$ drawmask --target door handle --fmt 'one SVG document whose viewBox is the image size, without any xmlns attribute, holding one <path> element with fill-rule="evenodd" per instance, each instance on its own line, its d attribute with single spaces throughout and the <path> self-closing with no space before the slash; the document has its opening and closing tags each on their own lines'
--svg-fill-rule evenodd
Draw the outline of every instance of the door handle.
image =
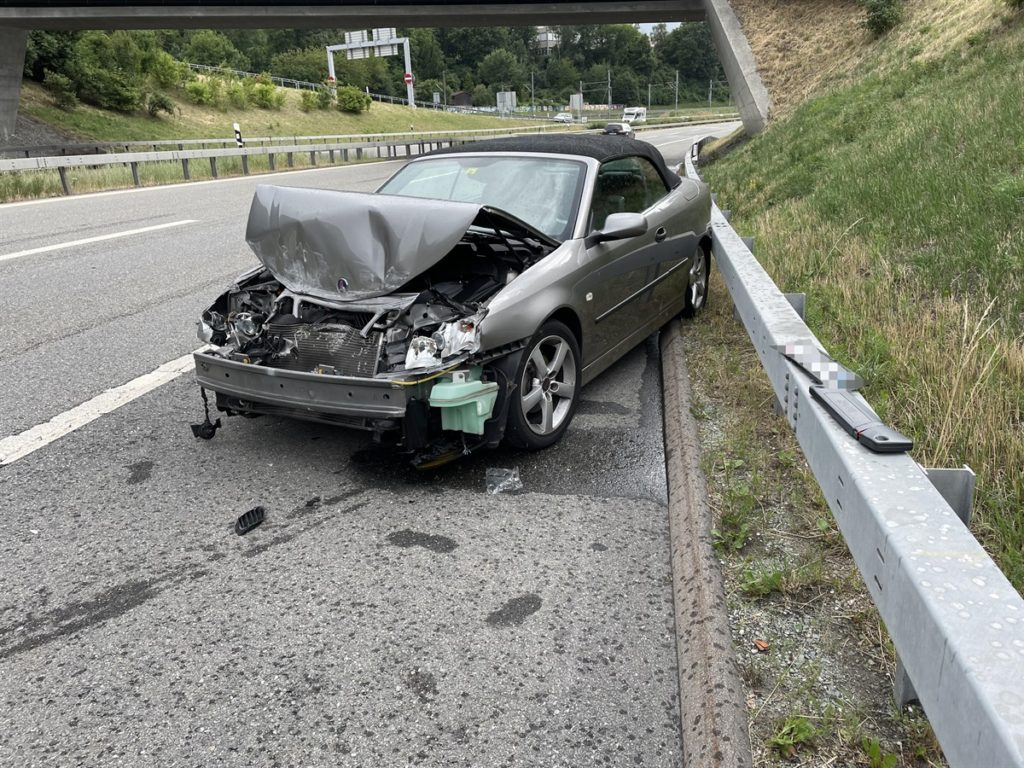
<svg viewBox="0 0 1024 768">
<path fill-rule="evenodd" d="M 667 230 L 663 227 L 659 227 L 655 233 L 655 241 L 660 242 L 664 241 L 667 236 Z"/>
</svg>

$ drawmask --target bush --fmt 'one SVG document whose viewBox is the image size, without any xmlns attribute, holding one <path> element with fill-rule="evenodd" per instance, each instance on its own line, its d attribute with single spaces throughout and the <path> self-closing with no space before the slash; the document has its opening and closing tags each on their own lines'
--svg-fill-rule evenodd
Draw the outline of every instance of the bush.
<svg viewBox="0 0 1024 768">
<path fill-rule="evenodd" d="M 46 69 L 44 75 L 44 85 L 53 98 L 56 106 L 61 109 L 69 111 L 77 106 L 79 102 L 75 90 L 74 84 L 70 78 L 62 74 Z"/>
<path fill-rule="evenodd" d="M 185 83 L 186 96 L 193 104 L 219 107 L 223 106 L 224 100 L 222 81 L 214 77 L 208 77 L 204 79 L 198 79 Z"/>
<path fill-rule="evenodd" d="M 161 111 L 172 116 L 175 114 L 176 106 L 174 102 L 168 97 L 161 93 L 149 93 L 146 98 L 146 109 L 150 117 L 156 118 Z"/>
<path fill-rule="evenodd" d="M 1007 6 L 1016 9 L 1024 9 L 1024 0 L 1004 0 Z"/>
<path fill-rule="evenodd" d="M 248 109 L 250 101 L 250 90 L 245 82 L 238 80 L 232 80 L 227 83 L 226 89 L 226 96 L 228 104 L 235 109 L 242 110 Z"/>
<path fill-rule="evenodd" d="M 75 55 L 69 66 L 68 75 L 74 83 L 77 96 L 82 100 L 102 108 L 123 112 L 131 112 L 137 109 L 142 99 L 141 85 L 143 74 L 142 68 L 145 54 L 128 33 L 118 32 L 111 34 L 91 31 L 83 34 L 75 44 Z"/>
<path fill-rule="evenodd" d="M 867 15 L 864 24 L 869 30 L 877 36 L 882 35 L 894 28 L 902 19 L 903 13 L 902 0 L 866 0 Z"/>
<path fill-rule="evenodd" d="M 149 66 L 149 76 L 152 83 L 157 87 L 164 89 L 175 88 L 188 79 L 189 68 L 175 59 L 165 51 L 161 50 L 155 53 Z"/>
<path fill-rule="evenodd" d="M 369 109 L 372 102 L 370 96 L 357 88 L 352 86 L 342 86 L 337 88 L 336 95 L 338 109 L 344 112 L 358 114 Z"/>
<path fill-rule="evenodd" d="M 311 91 L 303 90 L 300 95 L 300 109 L 304 112 L 309 112 L 320 107 L 318 93 Z"/>
<path fill-rule="evenodd" d="M 284 92 L 268 82 L 263 81 L 262 75 L 251 88 L 251 101 L 257 107 L 265 109 L 273 109 L 278 110 L 282 108 L 286 98 Z"/>
<path fill-rule="evenodd" d="M 333 105 L 335 96 L 333 89 L 325 86 L 320 86 L 317 90 L 317 104 L 318 108 L 324 110 L 328 109 Z"/>
</svg>

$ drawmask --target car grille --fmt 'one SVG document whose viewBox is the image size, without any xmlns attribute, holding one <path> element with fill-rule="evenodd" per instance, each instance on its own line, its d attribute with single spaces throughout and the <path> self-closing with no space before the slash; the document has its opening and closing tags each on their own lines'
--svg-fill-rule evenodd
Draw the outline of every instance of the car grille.
<svg viewBox="0 0 1024 768">
<path fill-rule="evenodd" d="M 268 335 L 292 341 L 295 347 L 291 354 L 276 359 L 272 366 L 288 370 L 309 372 L 320 366 L 332 366 L 338 375 L 372 377 L 377 371 L 381 333 L 373 332 L 363 339 L 358 329 L 342 324 L 312 324 L 294 323 L 278 324 L 272 323 L 267 326 Z"/>
</svg>

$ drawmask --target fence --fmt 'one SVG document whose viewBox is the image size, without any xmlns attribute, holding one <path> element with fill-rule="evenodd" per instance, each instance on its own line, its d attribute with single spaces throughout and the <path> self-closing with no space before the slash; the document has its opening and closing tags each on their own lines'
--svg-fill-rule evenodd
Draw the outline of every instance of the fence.
<svg viewBox="0 0 1024 768">
<path fill-rule="evenodd" d="M 893 641 L 902 665 L 895 693 L 901 704 L 912 697 L 920 701 L 951 766 L 968 768 L 1024 766 L 1024 601 L 976 540 L 951 504 L 966 518 L 973 489 L 971 470 L 927 470 L 904 453 L 874 453 L 855 440 L 811 397 L 809 375 L 781 352 L 789 345 L 821 346 L 787 297 L 783 295 L 715 204 L 712 215 L 713 252 L 732 299 L 775 391 L 779 406 L 796 436 Z M 687 174 L 696 176 L 695 159 L 699 144 L 686 161 Z M 854 392 L 855 404 L 873 414 L 865 400 Z"/>
<path fill-rule="evenodd" d="M 564 130 L 564 126 L 555 125 L 513 129 L 497 129 L 381 135 L 400 138 L 390 141 L 366 141 L 366 136 L 267 138 L 258 140 L 266 143 L 260 146 L 235 147 L 235 139 L 211 140 L 181 140 L 168 143 L 177 144 L 178 150 L 156 151 L 155 146 L 164 146 L 159 142 L 132 142 L 115 146 L 127 148 L 135 144 L 154 147 L 154 151 L 0 159 L 0 172 L 23 172 L 57 170 L 64 195 L 72 195 L 71 181 L 67 171 L 72 168 L 122 165 L 130 168 L 134 185 L 141 186 L 139 164 L 159 162 L 181 162 L 183 181 L 191 180 L 191 163 L 196 160 L 208 160 L 212 178 L 218 178 L 218 158 L 241 158 L 243 175 L 249 175 L 249 157 L 267 155 L 270 171 L 277 170 L 277 157 L 284 156 L 287 168 L 294 167 L 295 154 L 307 154 L 313 166 L 325 157 L 329 163 L 368 159 L 375 157 L 379 159 L 406 157 L 482 137 L 559 129 Z M 214 143 L 225 145 L 218 148 L 184 149 L 188 145 Z M 354 141 L 327 143 L 331 138 L 346 138 Z M 310 143 L 295 143 L 295 139 L 309 139 Z M 278 141 L 292 141 L 292 144 L 277 144 Z"/>
</svg>

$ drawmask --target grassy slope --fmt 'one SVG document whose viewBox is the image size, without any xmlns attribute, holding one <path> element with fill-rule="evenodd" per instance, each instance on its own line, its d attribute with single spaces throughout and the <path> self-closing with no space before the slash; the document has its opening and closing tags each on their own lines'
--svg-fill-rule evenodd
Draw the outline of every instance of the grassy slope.
<svg viewBox="0 0 1024 768">
<path fill-rule="evenodd" d="M 190 104 L 179 91 L 169 94 L 180 110 L 178 115 L 153 118 L 142 115 L 123 115 L 83 105 L 68 113 L 57 109 L 44 89 L 36 83 L 26 81 L 23 85 L 20 108 L 24 113 L 81 139 L 102 141 L 229 137 L 233 135 L 232 123 L 238 120 L 246 136 L 329 135 L 408 131 L 412 125 L 417 131 L 467 129 L 530 125 L 529 121 L 500 119 L 496 117 L 450 113 L 429 109 L 410 110 L 406 107 L 375 102 L 368 111 L 360 115 L 349 115 L 334 109 L 304 113 L 299 108 L 299 91 L 286 90 L 288 101 L 281 111 L 252 108 L 242 111 L 229 108 L 222 110 Z"/>
<path fill-rule="evenodd" d="M 1024 104 L 1020 96 L 1024 82 L 1024 17 L 987 0 L 908 2 L 908 18 L 890 38 L 870 45 L 858 61 L 860 72 L 829 92 L 800 105 L 762 137 L 707 168 L 707 178 L 725 206 L 735 210 L 737 227 L 758 237 L 758 255 L 783 290 L 809 293 L 809 323 L 834 355 L 867 376 L 866 395 L 884 417 L 916 438 L 915 459 L 929 466 L 971 465 L 978 474 L 977 521 L 973 526 L 1018 590 L 1024 587 L 1024 348 L 1024 287 L 1021 270 L 1024 253 Z"/>
</svg>

